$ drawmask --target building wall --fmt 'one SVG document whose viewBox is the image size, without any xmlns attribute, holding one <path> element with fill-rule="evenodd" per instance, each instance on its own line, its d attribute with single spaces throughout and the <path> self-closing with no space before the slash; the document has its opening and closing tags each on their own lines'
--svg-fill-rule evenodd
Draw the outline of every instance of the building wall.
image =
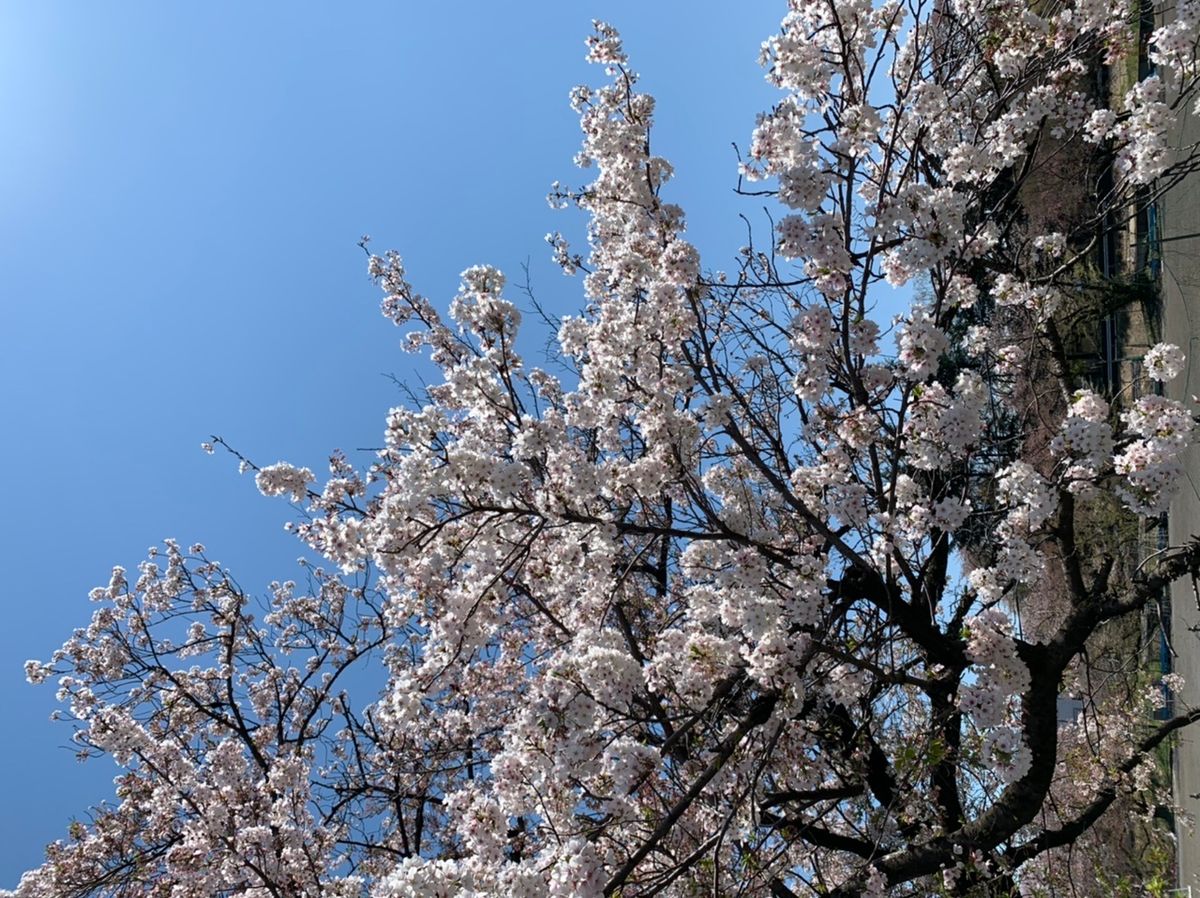
<svg viewBox="0 0 1200 898">
<path fill-rule="evenodd" d="M 1181 346 L 1189 361 L 1184 375 L 1168 386 L 1168 395 L 1185 401 L 1200 393 L 1200 235 L 1200 177 L 1191 175 L 1169 190 L 1156 204 L 1157 242 L 1150 248 L 1161 260 L 1158 266 L 1164 340 Z M 1200 816 L 1200 724 L 1182 730 L 1172 757 L 1175 804 L 1183 811 L 1176 817 L 1177 861 L 1177 886 L 1200 898 L 1200 834 L 1196 831 Z M 1173 670 L 1184 677 L 1184 687 L 1175 697 L 1176 714 L 1200 706 L 1200 593 L 1190 581 L 1173 583 L 1170 592 L 1170 654 Z M 1200 536 L 1200 445 L 1194 444 L 1184 457 L 1184 482 L 1168 513 L 1168 544 L 1180 545 Z M 1200 141 L 1200 118 L 1184 107 L 1172 145 L 1180 151 Z"/>
<path fill-rule="evenodd" d="M 1161 228 L 1161 281 L 1164 339 L 1182 347 L 1189 357 L 1185 375 L 1170 385 L 1169 394 L 1183 400 L 1200 393 L 1200 237 L 1194 236 L 1200 229 L 1200 178 L 1190 177 L 1168 192 L 1158 205 Z M 1194 824 L 1200 817 L 1200 730 L 1195 726 L 1183 729 L 1174 757 L 1176 802 L 1185 810 L 1185 816 L 1177 820 L 1178 864 L 1178 886 L 1191 886 L 1193 896 L 1200 896 L 1200 841 Z M 1200 613 L 1191 582 L 1177 582 L 1171 589 L 1171 645 L 1174 670 L 1185 678 L 1185 686 L 1176 699 L 1177 711 L 1200 707 Z M 1170 545 L 1178 545 L 1200 535 L 1200 446 L 1193 445 L 1185 457 L 1185 482 L 1169 513 L 1168 536 Z M 1200 139 L 1200 120 L 1189 114 L 1184 117 L 1175 146 L 1186 146 Z"/>
</svg>

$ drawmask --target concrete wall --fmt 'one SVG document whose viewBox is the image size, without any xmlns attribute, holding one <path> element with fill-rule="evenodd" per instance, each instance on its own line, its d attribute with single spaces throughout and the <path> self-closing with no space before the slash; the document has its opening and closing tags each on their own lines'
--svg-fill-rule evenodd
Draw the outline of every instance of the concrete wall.
<svg viewBox="0 0 1200 898">
<path fill-rule="evenodd" d="M 1191 235 L 1200 231 L 1200 175 L 1188 178 L 1170 191 L 1158 205 L 1158 219 L 1161 223 L 1161 280 L 1164 340 L 1180 345 L 1188 355 L 1187 373 L 1168 386 L 1168 395 L 1183 399 L 1200 393 L 1200 238 Z M 1194 824 L 1200 817 L 1200 724 L 1183 730 L 1174 756 L 1176 801 L 1193 820 L 1177 820 L 1179 887 L 1191 886 L 1193 896 L 1200 896 L 1200 839 Z M 1187 680 L 1176 700 L 1176 713 L 1200 705 L 1200 618 L 1191 582 L 1174 583 L 1171 592 L 1173 668 Z M 1168 534 L 1170 545 L 1179 545 L 1200 534 L 1200 446 L 1192 446 L 1185 459 L 1185 482 L 1170 511 Z M 1175 146 L 1186 146 L 1200 139 L 1200 120 L 1189 114 L 1184 119 Z"/>
</svg>

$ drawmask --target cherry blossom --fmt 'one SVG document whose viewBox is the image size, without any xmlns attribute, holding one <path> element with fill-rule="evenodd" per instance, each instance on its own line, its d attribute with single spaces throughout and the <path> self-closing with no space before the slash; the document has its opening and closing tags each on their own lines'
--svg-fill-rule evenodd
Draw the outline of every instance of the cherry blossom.
<svg viewBox="0 0 1200 898">
<path fill-rule="evenodd" d="M 1179 347 L 1172 344 L 1160 343 L 1149 349 L 1143 358 L 1143 362 L 1147 375 L 1151 378 L 1158 381 L 1170 381 L 1179 376 L 1184 370 L 1185 358 Z"/>
<path fill-rule="evenodd" d="M 1108 627 L 1138 621 L 1168 582 L 1200 571 L 1198 544 L 1168 547 L 1137 570 L 1122 569 L 1088 514 L 1134 529 L 1167 509 L 1193 432 L 1193 408 L 1159 394 L 1103 396 L 1081 378 L 1062 335 L 1101 222 L 1196 162 L 1167 145 L 1176 110 L 1165 85 L 1193 100 L 1196 3 L 1149 37 L 1161 73 L 1110 99 L 1091 91 L 1093 67 L 1137 46 L 1136 25 L 1121 2 L 790 0 L 760 56 L 779 102 L 756 119 L 734 181 L 771 215 L 726 273 L 713 273 L 690 240 L 671 187 L 673 168 L 651 146 L 654 112 L 613 26 L 597 22 L 586 48 L 600 83 L 572 90 L 586 184 L 552 186 L 551 204 L 586 216 L 586 247 L 551 232 L 550 253 L 584 298 L 553 334 L 561 363 L 538 368 L 520 353 L 533 328 L 497 267 L 472 265 L 444 304 L 419 294 L 397 252 L 369 256 L 385 315 L 437 372 L 424 392 L 386 414 L 379 451 L 359 464 L 335 452 L 327 472 L 236 457 L 262 492 L 299 505 L 291 528 L 307 552 L 300 571 L 255 596 L 203 550 L 169 541 L 92 591 L 93 618 L 47 660 L 26 663 L 28 680 L 55 683 L 82 756 L 107 755 L 121 767 L 114 799 L 71 828 L 9 895 L 312 896 L 410 898 L 1011 894 L 1078 886 L 1082 862 L 1110 864 L 1097 822 L 1170 803 L 1154 752 L 1197 713 L 1162 698 L 1176 681 L 1101 685 L 1087 674 Z M 1027 204 L 1062 151 L 1094 174 L 1112 163 L 1113 187 L 1097 209 L 1042 226 Z M 1160 344 L 1143 358 L 1149 376 L 1166 381 L 1184 371 L 1180 349 Z M 1060 725 L 1057 701 L 1066 695 L 1086 711 Z"/>
</svg>

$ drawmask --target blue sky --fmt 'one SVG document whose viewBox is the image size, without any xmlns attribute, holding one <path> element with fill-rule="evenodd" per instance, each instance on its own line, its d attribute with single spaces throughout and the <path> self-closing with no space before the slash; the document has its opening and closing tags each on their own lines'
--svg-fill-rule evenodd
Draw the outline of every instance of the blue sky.
<svg viewBox="0 0 1200 898">
<path fill-rule="evenodd" d="M 540 302 L 559 315 L 579 309 L 580 287 L 552 267 L 542 237 L 548 230 L 580 231 L 579 217 L 549 209 L 544 198 L 551 182 L 587 180 L 572 164 L 579 130 L 565 99 L 570 86 L 603 78 L 581 60 L 591 18 L 602 17 L 620 27 L 645 87 L 659 99 L 655 145 L 678 169 L 669 195 L 688 209 L 691 236 L 711 268 L 728 265 L 745 233 L 736 213 L 756 214 L 754 201 L 736 199 L 733 141 L 745 147 L 757 112 L 775 100 L 755 62 L 759 42 L 773 31 L 783 3 L 688 0 L 489 3 L 127 3 L 11 3 L 0 11 L 0 281 L 2 460 L 10 503 L 1 539 L 7 625 L 0 629 L 0 700 L 8 730 L 0 745 L 7 809 L 0 817 L 0 888 L 11 886 L 76 814 L 111 794 L 112 764 L 74 762 L 66 725 L 49 723 L 54 687 L 24 684 L 22 661 L 47 657 L 92 611 L 85 594 L 118 563 L 133 568 L 162 537 L 204 542 L 252 592 L 294 574 L 299 546 L 283 532 L 287 503 L 261 498 L 227 458 L 204 456 L 198 444 L 215 432 L 262 464 L 284 459 L 320 469 L 330 450 L 378 446 L 386 409 L 402 400 L 388 374 L 412 380 L 418 363 L 397 349 L 401 333 L 382 319 L 357 238 L 369 232 L 375 249 L 400 250 L 417 288 L 444 307 L 468 265 L 489 262 L 515 275 L 527 258 Z"/>
</svg>

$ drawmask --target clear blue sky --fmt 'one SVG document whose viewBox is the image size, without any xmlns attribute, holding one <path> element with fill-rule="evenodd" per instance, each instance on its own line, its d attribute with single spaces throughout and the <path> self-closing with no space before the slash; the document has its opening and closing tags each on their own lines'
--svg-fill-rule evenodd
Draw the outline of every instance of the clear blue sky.
<svg viewBox="0 0 1200 898">
<path fill-rule="evenodd" d="M 565 99 L 571 85 L 603 77 L 581 60 L 591 17 L 606 18 L 621 28 L 644 86 L 659 99 L 656 147 L 678 167 L 670 197 L 686 206 L 693 237 L 711 268 L 728 266 L 744 233 L 736 213 L 757 207 L 732 195 L 736 174 L 731 142 L 746 146 L 756 113 L 775 100 L 755 62 L 759 42 L 773 31 L 784 3 L 687 0 L 489 3 L 129 2 L 119 4 L 10 2 L 0 12 L 0 285 L 2 461 L 10 501 L 1 539 L 6 623 L 0 630 L 0 766 L 6 781 L 5 809 L 0 815 L 0 887 L 10 887 L 73 816 L 111 793 L 112 764 L 74 762 L 67 725 L 49 723 L 54 688 L 24 684 L 22 661 L 46 656 L 92 613 L 86 594 L 117 562 L 132 568 L 163 537 L 204 542 L 253 592 L 294 574 L 299 547 L 282 530 L 287 503 L 261 498 L 225 457 L 202 455 L 198 443 L 216 432 L 264 464 L 283 459 L 320 468 L 330 450 L 379 445 L 386 409 L 401 400 L 385 373 L 411 378 L 417 364 L 398 350 L 400 333 L 381 318 L 357 237 L 400 251 L 419 290 L 444 306 L 465 266 L 487 262 L 515 274 L 528 257 L 539 299 L 557 314 L 577 311 L 581 290 L 552 267 L 542 237 L 549 230 L 579 231 L 581 220 L 545 205 L 549 183 L 587 180 L 571 163 L 579 130 Z"/>
</svg>

